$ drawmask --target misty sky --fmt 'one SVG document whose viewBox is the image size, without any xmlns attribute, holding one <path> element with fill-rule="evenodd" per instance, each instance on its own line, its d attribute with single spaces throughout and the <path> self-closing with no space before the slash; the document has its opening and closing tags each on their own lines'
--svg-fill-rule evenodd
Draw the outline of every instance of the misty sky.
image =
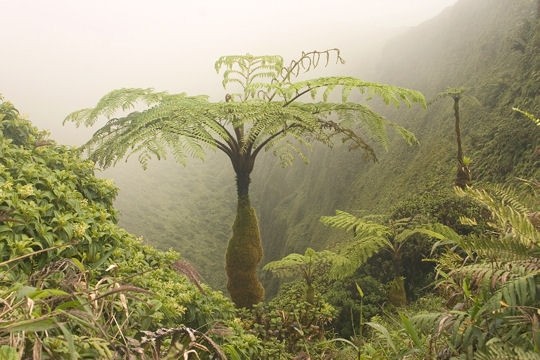
<svg viewBox="0 0 540 360">
<path fill-rule="evenodd" d="M 88 131 L 60 125 L 63 119 L 69 112 L 93 105 L 105 92 L 122 87 L 148 87 L 175 92 L 185 91 L 192 95 L 203 93 L 222 97 L 220 76 L 216 74 L 213 65 L 218 56 L 232 54 L 281 54 L 287 59 L 295 58 L 304 50 L 319 50 L 338 47 L 347 61 L 347 69 L 359 70 L 384 38 L 401 28 L 414 26 L 436 15 L 458 0 L 275 0 L 266 2 L 242 0 L 219 1 L 207 0 L 189 1 L 157 0 L 153 1 L 131 0 L 0 0 L 0 42 L 1 46 L 0 93 L 39 127 L 51 130 L 54 138 L 63 143 L 75 144 L 90 136 Z"/>
</svg>

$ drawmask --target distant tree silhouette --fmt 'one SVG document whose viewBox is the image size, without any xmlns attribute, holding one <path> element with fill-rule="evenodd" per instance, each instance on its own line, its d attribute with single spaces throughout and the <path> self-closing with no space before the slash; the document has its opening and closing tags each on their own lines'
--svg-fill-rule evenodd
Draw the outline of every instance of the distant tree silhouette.
<svg viewBox="0 0 540 360">
<path fill-rule="evenodd" d="M 438 94 L 434 100 L 444 97 L 450 97 L 453 101 L 454 121 L 457 149 L 457 167 L 455 185 L 461 188 L 464 188 L 470 185 L 471 181 L 471 174 L 469 166 L 470 160 L 464 156 L 463 151 L 461 135 L 460 101 L 464 96 L 465 88 L 449 88 Z"/>
</svg>

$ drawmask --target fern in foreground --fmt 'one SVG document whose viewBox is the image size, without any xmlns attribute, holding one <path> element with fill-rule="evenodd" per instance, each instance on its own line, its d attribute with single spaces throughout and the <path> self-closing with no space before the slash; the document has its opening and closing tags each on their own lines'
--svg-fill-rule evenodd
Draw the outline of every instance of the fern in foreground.
<svg viewBox="0 0 540 360">
<path fill-rule="evenodd" d="M 463 237 L 442 226 L 435 228 L 431 235 L 439 239 L 437 246 L 444 246 L 447 250 L 437 261 L 438 282 L 437 286 L 447 299 L 451 310 L 437 315 L 418 315 L 412 319 L 419 327 L 431 332 L 433 337 L 446 339 L 447 347 L 441 351 L 451 354 L 460 354 L 482 359 L 527 358 L 533 353 L 540 351 L 540 229 L 532 223 L 530 216 L 534 211 L 521 203 L 511 190 L 501 187 L 497 187 L 489 191 L 480 189 L 456 189 L 459 195 L 470 197 L 485 207 L 490 213 L 490 229 L 482 235 Z M 475 225 L 477 220 L 462 218 L 463 223 Z"/>
</svg>

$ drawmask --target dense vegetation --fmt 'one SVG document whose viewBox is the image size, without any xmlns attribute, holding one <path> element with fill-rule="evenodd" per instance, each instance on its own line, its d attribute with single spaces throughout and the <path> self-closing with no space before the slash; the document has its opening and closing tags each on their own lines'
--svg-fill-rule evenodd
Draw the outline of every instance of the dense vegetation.
<svg viewBox="0 0 540 360">
<path fill-rule="evenodd" d="M 356 210 L 388 214 L 398 202 L 425 196 L 433 198 L 438 194 L 445 197 L 454 182 L 456 165 L 456 146 L 454 126 L 453 101 L 449 96 L 433 102 L 437 95 L 449 88 L 464 88 L 467 98 L 460 102 L 463 153 L 471 160 L 470 168 L 473 183 L 514 181 L 515 177 L 539 177 L 539 160 L 534 149 L 540 144 L 540 136 L 532 124 L 511 109 L 517 106 L 535 114 L 540 113 L 539 87 L 540 57 L 539 28 L 533 1 L 465 0 L 448 9 L 439 16 L 406 32 L 387 44 L 374 79 L 421 90 L 430 104 L 427 110 L 411 113 L 393 112 L 388 115 L 413 132 L 419 140 L 420 145 L 410 149 L 397 141 L 390 144 L 388 153 L 380 155 L 378 164 L 370 164 L 344 149 L 342 155 L 330 157 L 324 149 L 316 150 L 309 166 L 281 170 L 277 165 L 260 168 L 254 179 L 265 179 L 265 186 L 259 189 L 265 198 L 275 199 L 261 208 L 261 230 L 273 246 L 264 249 L 269 262 L 292 252 L 302 252 L 307 247 L 320 248 L 328 243 L 329 233 L 318 221 L 319 217 L 334 213 L 335 209 Z"/>
<path fill-rule="evenodd" d="M 80 159 L 80 152 L 54 143 L 30 125 L 9 102 L 0 102 L 0 263 L 2 267 L 0 317 L 0 358 L 108 358 L 153 359 L 161 358 L 304 359 L 540 359 L 540 207 L 538 200 L 540 118 L 540 26 L 534 1 L 463 0 L 435 20 L 422 25 L 389 45 L 384 69 L 389 81 L 424 90 L 429 99 L 459 89 L 462 150 L 457 165 L 471 167 L 470 187 L 453 188 L 456 178 L 455 99 L 444 96 L 415 118 L 389 112 L 414 131 L 421 142 L 414 150 L 390 140 L 390 151 L 373 165 L 344 150 L 337 156 L 315 147 L 312 165 L 281 170 L 267 160 L 256 174 L 255 202 L 262 197 L 262 233 L 269 239 L 263 276 L 277 275 L 281 282 L 269 281 L 272 297 L 248 310 L 239 310 L 221 293 L 206 286 L 193 265 L 175 252 L 162 252 L 143 244 L 116 224 L 118 216 L 112 204 L 117 191 L 110 181 L 95 178 L 93 163 Z M 179 209 L 161 204 L 137 210 L 140 217 L 125 223 L 154 228 L 175 240 L 178 236 L 169 221 L 201 215 L 205 225 L 190 224 L 191 240 L 183 249 L 197 253 L 209 264 L 221 263 L 234 210 L 224 194 L 235 186 L 217 177 L 214 184 L 196 182 L 180 191 L 188 201 L 193 195 L 200 204 L 191 214 L 160 216 Z M 162 178 L 155 186 L 177 194 L 173 181 Z M 152 181 L 142 173 L 136 180 L 141 190 Z M 222 272 L 222 266 L 206 269 L 196 264 L 208 274 Z M 171 167 L 152 164 L 156 173 Z M 218 176 L 230 178 L 231 172 L 223 171 Z M 215 166 L 220 159 L 210 158 L 210 166 Z M 215 244 L 205 236 L 222 239 Z M 209 196 L 198 192 L 210 188 Z M 189 180 L 197 179 L 197 169 Z"/>
<path fill-rule="evenodd" d="M 21 119 L 16 109 L 9 102 L 1 101 L 0 106 L 0 237 L 1 292 L 0 349 L 2 359 L 115 358 L 121 357 L 160 358 L 167 352 L 172 356 L 190 351 L 199 343 L 212 351 L 217 345 L 202 333 L 234 320 L 234 308 L 228 299 L 199 282 L 193 269 L 173 252 L 160 252 L 146 245 L 116 225 L 116 213 L 112 206 L 116 189 L 111 182 L 94 176 L 94 163 L 80 159 L 79 152 L 48 140 L 45 133 L 36 131 L 27 120 Z M 235 341 L 235 331 L 231 327 L 229 340 Z"/>
<path fill-rule="evenodd" d="M 457 192 L 457 202 L 447 202 L 443 211 L 422 204 L 423 218 L 401 218 L 417 208 L 399 207 L 390 218 L 354 215 L 342 212 L 323 220 L 328 225 L 351 232 L 354 238 L 325 251 L 306 250 L 305 255 L 292 254 L 267 266 L 267 270 L 303 278 L 284 287 L 276 297 L 249 310 L 235 310 L 231 302 L 202 283 L 195 269 L 172 252 L 164 253 L 146 246 L 116 225 L 112 202 L 116 190 L 109 181 L 94 177 L 92 162 L 80 160 L 78 151 L 57 145 L 19 116 L 13 105 L 4 101 L 0 104 L 1 144 L 1 166 L 0 231 L 2 235 L 0 290 L 2 294 L 0 325 L 1 357 L 6 359 L 149 358 L 315 359 L 462 358 L 496 359 L 509 358 L 537 359 L 540 348 L 539 325 L 540 257 L 540 226 L 537 197 L 540 184 L 530 180 L 518 194 L 499 186 L 489 191 L 469 188 Z M 423 270 L 425 274 L 435 271 L 434 287 L 422 292 L 414 277 L 404 278 L 404 269 L 418 266 L 418 252 L 427 245 L 433 266 Z M 444 214 L 455 229 L 435 221 Z M 540 120 L 526 112 L 520 112 L 538 124 Z M 389 255 L 375 256 L 388 249 Z"/>
<path fill-rule="evenodd" d="M 421 90 L 431 104 L 427 110 L 390 112 L 384 107 L 377 110 L 414 132 L 420 144 L 411 148 L 391 139 L 387 153 L 379 150 L 379 163 L 371 164 L 356 153 L 337 146 L 331 151 L 316 146 L 308 157 L 308 166 L 298 161 L 291 167 L 284 168 L 268 154 L 263 154 L 253 172 L 252 201 L 258 211 L 262 236 L 265 240 L 263 264 L 281 258 L 292 252 L 304 253 L 307 247 L 321 249 L 341 235 L 331 236 L 328 229 L 320 224 L 319 217 L 332 214 L 337 209 L 387 214 L 400 202 L 419 197 L 428 201 L 450 196 L 456 167 L 456 148 L 452 99 L 446 96 L 433 103 L 437 95 L 449 88 L 464 88 L 466 97 L 460 104 L 463 153 L 471 161 L 470 168 L 473 182 L 502 182 L 519 177 L 537 177 L 539 165 L 534 150 L 540 138 L 533 125 L 511 110 L 515 105 L 536 114 L 540 112 L 537 87 L 539 70 L 538 29 L 534 1 L 467 0 L 459 2 L 439 16 L 404 33 L 387 45 L 376 72 L 368 76 L 359 68 L 362 77 Z M 226 157 L 210 154 L 203 164 L 192 160 L 185 169 L 166 162 L 152 162 L 145 174 L 130 163 L 106 170 L 107 177 L 114 177 L 121 190 L 116 203 L 120 212 L 119 221 L 124 226 L 162 249 L 175 248 L 196 265 L 205 279 L 215 287 L 222 287 L 226 280 L 223 271 L 223 258 L 235 213 L 230 192 L 234 192 L 233 172 L 226 168 Z M 277 289 L 275 283 L 265 279 L 265 288 L 270 297 Z M 191 214 L 195 216 L 177 216 L 174 221 L 161 221 L 177 214 Z M 210 195 L 214 202 L 206 201 Z M 349 49 L 343 49 L 345 57 Z M 132 205 L 142 203 L 144 207 Z"/>
</svg>

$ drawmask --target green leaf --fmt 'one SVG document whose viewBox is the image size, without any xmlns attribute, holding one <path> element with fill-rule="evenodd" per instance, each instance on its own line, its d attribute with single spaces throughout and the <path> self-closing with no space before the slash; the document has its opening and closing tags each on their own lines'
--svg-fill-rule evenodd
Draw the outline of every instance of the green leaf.
<svg viewBox="0 0 540 360">
<path fill-rule="evenodd" d="M 16 349 L 10 346 L 6 345 L 2 345 L 1 347 L 0 345 L 0 359 L 7 360 L 18 360 L 19 358 L 18 354 Z"/>
<path fill-rule="evenodd" d="M 70 294 L 62 290 L 58 289 L 45 289 L 41 290 L 36 290 L 33 292 L 26 295 L 30 298 L 35 300 L 42 299 L 50 297 L 63 296 L 70 296 Z"/>
<path fill-rule="evenodd" d="M 357 292 L 360 296 L 362 298 L 364 297 L 364 293 L 362 289 L 358 283 L 358 282 L 355 281 L 355 287 L 356 285 Z"/>
<path fill-rule="evenodd" d="M 51 317 L 43 317 L 34 319 L 22 320 L 14 321 L 0 324 L 0 331 L 7 332 L 19 332 L 17 331 L 34 332 L 45 331 L 56 327 L 55 319 Z"/>
<path fill-rule="evenodd" d="M 59 327 L 62 332 L 67 343 L 68 347 L 69 358 L 72 360 L 76 360 L 80 358 L 79 354 L 76 350 L 73 335 L 65 325 L 61 323 L 59 323 L 55 324 Z"/>
<path fill-rule="evenodd" d="M 417 348 L 422 348 L 423 346 L 423 342 L 419 334 L 412 321 L 405 315 L 401 313 L 399 313 L 399 318 L 400 316 L 401 323 L 404 329 L 411 339 Z"/>
<path fill-rule="evenodd" d="M 380 324 L 375 322 L 367 322 L 366 324 L 374 329 L 381 334 L 386 341 L 389 346 L 390 346 L 395 353 L 397 350 L 396 346 L 387 328 Z"/>
</svg>

